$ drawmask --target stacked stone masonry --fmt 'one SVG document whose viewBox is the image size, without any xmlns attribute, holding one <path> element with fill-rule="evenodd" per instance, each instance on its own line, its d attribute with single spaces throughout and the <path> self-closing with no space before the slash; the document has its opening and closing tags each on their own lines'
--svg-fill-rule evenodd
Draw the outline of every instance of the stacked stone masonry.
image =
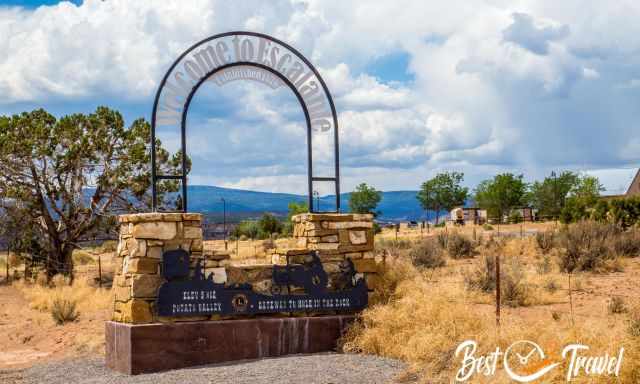
<svg viewBox="0 0 640 384">
<path fill-rule="evenodd" d="M 378 286 L 380 262 L 374 255 L 373 216 L 368 214 L 320 214 L 308 213 L 294 216 L 294 248 L 272 248 L 266 263 L 255 265 L 231 265 L 229 252 L 224 251 L 204 249 L 201 226 L 202 215 L 194 213 L 145 213 L 119 216 L 120 230 L 119 241 L 116 253 L 116 272 L 113 287 L 115 295 L 113 321 L 138 324 L 162 321 L 180 321 L 220 319 L 216 316 L 192 318 L 157 318 L 154 308 L 158 290 L 163 281 L 160 271 L 160 263 L 163 252 L 179 248 L 190 251 L 192 271 L 200 258 L 206 274 L 213 273 L 215 282 L 231 284 L 251 283 L 255 291 L 269 293 L 271 286 L 272 264 L 300 263 L 303 256 L 313 250 L 317 250 L 324 267 L 330 278 L 329 290 L 334 277 L 338 275 L 340 263 L 347 259 L 352 259 L 358 277 L 364 278 L 370 290 L 374 290 Z"/>
<path fill-rule="evenodd" d="M 380 261 L 375 258 L 374 247 L 373 214 L 329 214 L 307 213 L 297 215 L 292 218 L 294 225 L 294 231 L 293 235 L 296 242 L 296 248 L 277 248 L 272 250 L 272 263 L 281 265 L 289 262 L 300 263 L 303 256 L 311 250 L 317 250 L 325 270 L 330 276 L 330 281 L 339 271 L 341 262 L 349 258 L 354 264 L 357 276 L 365 279 L 370 290 L 374 290 L 379 283 L 378 273 L 380 268 Z"/>
</svg>

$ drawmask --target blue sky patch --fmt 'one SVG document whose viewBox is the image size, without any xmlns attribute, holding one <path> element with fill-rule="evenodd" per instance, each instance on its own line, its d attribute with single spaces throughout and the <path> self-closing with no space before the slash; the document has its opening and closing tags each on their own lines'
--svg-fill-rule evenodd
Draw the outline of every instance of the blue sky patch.
<svg viewBox="0 0 640 384">
<path fill-rule="evenodd" d="M 415 78 L 408 68 L 410 56 L 406 51 L 399 51 L 382 56 L 369 63 L 363 72 L 365 72 L 385 82 L 413 82 Z"/>
</svg>

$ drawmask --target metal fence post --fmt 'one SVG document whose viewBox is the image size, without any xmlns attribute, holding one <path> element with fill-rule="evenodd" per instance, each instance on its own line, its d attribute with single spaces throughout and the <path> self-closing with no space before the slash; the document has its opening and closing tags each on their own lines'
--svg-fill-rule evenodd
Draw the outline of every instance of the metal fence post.
<svg viewBox="0 0 640 384">
<path fill-rule="evenodd" d="M 572 294 L 571 279 L 571 272 L 569 272 L 568 275 L 568 286 L 570 305 L 570 311 L 571 317 L 572 327 L 575 327 L 574 317 L 573 306 Z"/>
<path fill-rule="evenodd" d="M 495 258 L 496 262 L 495 268 L 496 278 L 496 322 L 497 326 L 500 326 L 500 310 L 501 310 L 500 306 L 501 296 L 500 273 L 500 255 L 498 251 Z"/>
</svg>

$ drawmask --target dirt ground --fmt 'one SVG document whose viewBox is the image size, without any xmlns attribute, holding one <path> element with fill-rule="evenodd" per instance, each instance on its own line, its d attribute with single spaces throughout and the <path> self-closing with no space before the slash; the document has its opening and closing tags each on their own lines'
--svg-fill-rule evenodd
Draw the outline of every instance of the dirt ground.
<svg viewBox="0 0 640 384">
<path fill-rule="evenodd" d="M 109 308 L 97 308 L 93 311 L 83 311 L 76 322 L 66 324 L 62 326 L 56 325 L 50 314 L 39 311 L 31 308 L 23 293 L 15 286 L 0 286 L 0 369 L 21 368 L 44 362 L 63 359 L 88 354 L 99 354 L 103 351 L 104 341 L 104 322 L 109 316 Z"/>
</svg>

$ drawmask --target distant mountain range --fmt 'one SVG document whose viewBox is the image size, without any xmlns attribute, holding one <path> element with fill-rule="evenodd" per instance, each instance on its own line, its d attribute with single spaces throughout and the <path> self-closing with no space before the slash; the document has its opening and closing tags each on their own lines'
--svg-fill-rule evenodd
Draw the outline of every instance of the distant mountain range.
<svg viewBox="0 0 640 384">
<path fill-rule="evenodd" d="M 283 193 L 260 192 L 209 186 L 194 185 L 188 187 L 188 207 L 190 212 L 199 212 L 214 216 L 223 214 L 223 203 L 220 199 L 224 198 L 226 202 L 227 213 L 232 217 L 255 217 L 264 212 L 268 212 L 278 215 L 285 215 L 288 210 L 288 203 L 293 202 L 307 202 L 307 196 Z M 416 198 L 417 191 L 389 191 L 382 193 L 382 199 L 378 206 L 380 213 L 378 219 L 386 221 L 425 220 L 425 212 L 420 206 Z M 331 195 L 319 197 L 320 210 L 334 209 L 335 197 Z M 343 193 L 341 197 L 341 211 L 348 211 L 350 193 Z M 435 215 L 430 211 L 427 219 L 434 219 Z M 318 200 L 314 198 L 314 205 L 318 204 Z"/>
</svg>

